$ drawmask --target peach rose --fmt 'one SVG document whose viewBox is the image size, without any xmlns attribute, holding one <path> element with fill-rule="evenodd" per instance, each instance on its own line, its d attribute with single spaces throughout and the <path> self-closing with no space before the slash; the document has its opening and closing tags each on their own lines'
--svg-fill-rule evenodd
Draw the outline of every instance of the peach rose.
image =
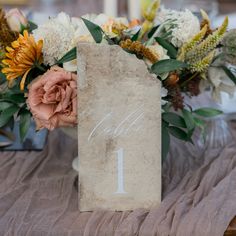
<svg viewBox="0 0 236 236">
<path fill-rule="evenodd" d="M 27 103 L 29 107 L 37 126 L 37 129 L 48 128 L 46 129 L 52 130 L 57 127 L 62 127 L 73 126 L 77 124 L 77 90 L 76 75 L 70 72 L 67 72 L 63 69 L 59 67 L 55 66 L 48 70 L 44 75 L 40 76 L 33 81 L 29 84 L 29 89 Z"/>
<path fill-rule="evenodd" d="M 11 9 L 11 10 L 7 12 L 6 17 L 7 22 L 9 26 L 12 31 L 20 32 L 25 28 L 28 26 L 28 21 L 24 15 L 20 10 L 15 8 L 16 9 Z"/>
</svg>

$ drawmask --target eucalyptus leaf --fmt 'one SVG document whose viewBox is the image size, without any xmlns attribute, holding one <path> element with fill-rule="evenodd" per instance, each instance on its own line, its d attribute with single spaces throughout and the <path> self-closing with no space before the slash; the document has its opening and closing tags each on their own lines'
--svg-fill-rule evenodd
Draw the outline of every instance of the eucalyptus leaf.
<svg viewBox="0 0 236 236">
<path fill-rule="evenodd" d="M 151 71 L 157 75 L 162 75 L 160 74 L 171 72 L 180 69 L 187 68 L 188 66 L 189 65 L 185 63 L 177 60 L 171 59 L 165 59 L 167 60 L 163 60 L 156 62 L 158 63 L 153 64 L 151 68 Z"/>
<path fill-rule="evenodd" d="M 29 26 L 29 31 L 32 32 L 34 30 L 38 28 L 38 27 L 34 22 L 30 21 L 28 22 Z"/>
<path fill-rule="evenodd" d="M 155 39 L 161 46 L 167 50 L 167 53 L 171 58 L 176 59 L 177 55 L 177 51 L 175 47 L 170 43 L 166 40 L 162 38 L 158 37 L 155 38 Z"/>
<path fill-rule="evenodd" d="M 141 29 L 139 30 L 132 36 L 131 40 L 133 41 L 137 41 L 138 40 Z"/>
<path fill-rule="evenodd" d="M 175 137 L 181 140 L 188 141 L 190 141 L 188 134 L 183 130 L 177 127 L 173 126 L 169 126 L 168 129 L 169 133 Z"/>
<path fill-rule="evenodd" d="M 199 116 L 206 117 L 212 117 L 217 116 L 223 114 L 223 112 L 217 109 L 211 108 L 202 108 L 192 111 Z"/>
<path fill-rule="evenodd" d="M 162 160 L 164 161 L 166 158 L 169 151 L 170 143 L 170 136 L 168 131 L 168 127 L 167 129 L 168 125 L 164 122 L 162 122 Z"/>
<path fill-rule="evenodd" d="M 225 66 L 221 66 L 221 67 L 224 71 L 227 76 L 232 80 L 235 85 L 236 83 L 236 77 L 230 69 Z"/>
<path fill-rule="evenodd" d="M 12 106 L 13 104 L 10 102 L 8 102 L 0 101 L 0 111 L 3 111 L 8 108 Z"/>
<path fill-rule="evenodd" d="M 175 113 L 171 112 L 166 112 L 162 114 L 162 119 L 168 123 L 170 123 L 170 124 L 178 127 L 187 128 L 184 118 L 180 116 Z"/>
<path fill-rule="evenodd" d="M 8 108 L 3 111 L 2 112 L 0 115 L 0 127 L 2 127 L 6 125 L 10 120 L 13 115 L 19 110 L 19 107 L 18 106 L 13 104 L 12 106 Z"/>
<path fill-rule="evenodd" d="M 193 116 L 191 112 L 185 109 L 182 110 L 183 117 L 185 121 L 188 131 L 192 131 L 195 127 L 194 117 Z"/>
<path fill-rule="evenodd" d="M 20 136 L 22 143 L 29 129 L 31 121 L 31 115 L 29 111 L 24 110 L 20 115 Z"/>
<path fill-rule="evenodd" d="M 74 48 L 73 48 L 68 52 L 59 60 L 58 60 L 56 64 L 62 64 L 73 60 L 76 59 L 77 55 L 77 50 L 75 46 Z"/>
<path fill-rule="evenodd" d="M 101 43 L 103 38 L 103 31 L 100 26 L 99 26 L 88 20 L 84 18 L 81 18 L 91 34 L 96 43 Z"/>
<path fill-rule="evenodd" d="M 159 27 L 160 26 L 154 26 L 150 31 L 148 34 L 148 37 L 149 39 L 153 37 L 153 36 L 156 32 Z"/>
</svg>

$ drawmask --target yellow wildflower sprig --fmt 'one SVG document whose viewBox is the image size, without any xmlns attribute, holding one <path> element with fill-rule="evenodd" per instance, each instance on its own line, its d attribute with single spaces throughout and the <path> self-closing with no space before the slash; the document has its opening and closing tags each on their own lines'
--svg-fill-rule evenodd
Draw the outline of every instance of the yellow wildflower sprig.
<svg viewBox="0 0 236 236">
<path fill-rule="evenodd" d="M 144 23 L 142 24 L 142 28 L 139 37 L 139 39 L 143 39 L 141 38 L 153 27 L 155 18 L 158 10 L 160 6 L 161 0 L 154 0 L 147 6 L 142 9 L 142 15 L 144 19 Z"/>
<path fill-rule="evenodd" d="M 199 33 L 194 36 L 190 41 L 183 45 L 181 49 L 180 48 L 180 52 L 179 55 L 177 59 L 183 61 L 185 60 L 185 57 L 188 52 L 189 52 L 198 44 L 203 40 L 207 32 L 207 28 L 209 27 L 205 26 L 204 26 Z"/>
<path fill-rule="evenodd" d="M 185 59 L 185 61 L 191 64 L 193 64 L 206 57 L 211 51 L 215 49 L 222 39 L 224 35 L 226 32 L 228 25 L 228 17 L 226 17 L 223 23 L 219 29 L 214 32 L 214 33 L 210 35 L 204 40 L 190 51 L 186 54 Z"/>
<path fill-rule="evenodd" d="M 120 42 L 120 46 L 124 49 L 134 53 L 137 55 L 142 56 L 147 59 L 151 61 L 152 63 L 156 63 L 159 59 L 158 55 L 157 55 L 154 53 L 148 48 L 141 43 L 142 42 L 137 41 L 133 41 L 129 39 L 125 40 Z"/>
<path fill-rule="evenodd" d="M 191 65 L 191 71 L 192 73 L 199 72 L 199 73 L 203 72 L 209 67 L 213 60 L 215 55 L 215 51 L 211 51 L 213 52 L 209 53 L 206 57 Z"/>
</svg>

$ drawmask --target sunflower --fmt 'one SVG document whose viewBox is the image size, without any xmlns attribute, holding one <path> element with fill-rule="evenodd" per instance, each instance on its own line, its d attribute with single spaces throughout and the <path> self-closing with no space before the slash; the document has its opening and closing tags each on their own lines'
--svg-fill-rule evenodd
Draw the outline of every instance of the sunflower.
<svg viewBox="0 0 236 236">
<path fill-rule="evenodd" d="M 19 36 L 19 37 L 16 41 L 12 42 L 11 47 L 6 47 L 6 58 L 1 62 L 4 64 L 4 68 L 2 69 L 2 73 L 4 73 L 9 83 L 10 86 L 14 80 L 15 79 L 19 77 L 23 76 L 20 85 L 20 90 L 24 90 L 26 78 L 31 69 L 36 67 L 40 67 L 43 61 L 42 50 L 43 42 L 44 41 L 40 40 L 36 43 L 34 39 L 33 35 L 29 35 L 27 31 L 25 30 L 23 34 Z"/>
</svg>

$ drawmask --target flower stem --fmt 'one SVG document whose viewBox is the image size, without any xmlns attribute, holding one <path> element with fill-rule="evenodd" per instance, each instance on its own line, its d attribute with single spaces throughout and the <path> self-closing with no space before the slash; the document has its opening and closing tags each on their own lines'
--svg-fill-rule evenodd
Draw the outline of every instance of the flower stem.
<svg viewBox="0 0 236 236">
<path fill-rule="evenodd" d="M 183 87 L 190 81 L 195 78 L 198 74 L 198 72 L 195 73 L 188 79 L 181 84 L 181 87 Z"/>
<path fill-rule="evenodd" d="M 44 68 L 40 65 L 37 63 L 35 63 L 35 68 L 38 68 L 40 71 L 45 72 L 46 72 L 45 68 Z"/>
</svg>

